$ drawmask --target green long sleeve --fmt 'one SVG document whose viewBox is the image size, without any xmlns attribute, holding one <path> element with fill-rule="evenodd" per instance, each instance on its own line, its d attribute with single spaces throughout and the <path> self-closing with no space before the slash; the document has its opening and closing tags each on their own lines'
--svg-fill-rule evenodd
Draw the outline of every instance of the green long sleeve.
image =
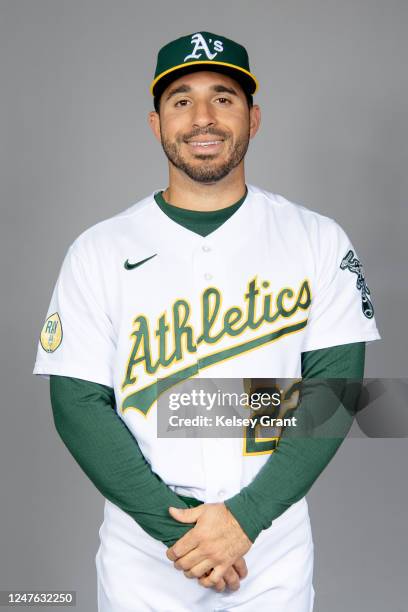
<svg viewBox="0 0 408 612">
<path fill-rule="evenodd" d="M 168 506 L 184 508 L 201 503 L 196 499 L 176 495 L 151 469 L 133 436 L 114 410 L 115 402 L 113 389 L 93 382 L 60 376 L 50 376 L 51 400 L 55 425 L 61 438 L 80 466 L 104 497 L 129 514 L 147 533 L 170 547 L 193 526 L 177 522 L 168 513 Z M 252 483 L 237 495 L 225 502 L 252 540 L 289 506 L 303 496 L 336 451 L 342 440 L 302 439 L 289 440 L 282 438 L 278 448 Z M 302 372 L 304 377 L 359 377 L 364 369 L 364 342 L 350 345 L 312 351 L 302 354 Z M 274 482 L 276 486 L 270 487 L 269 482 Z"/>
<path fill-rule="evenodd" d="M 310 420 L 314 421 L 312 425 L 315 437 L 294 437 L 289 430 L 284 430 L 278 446 L 251 483 L 234 496 L 224 502 L 253 543 L 260 532 L 270 526 L 272 522 L 293 504 L 303 498 L 337 451 L 352 424 L 353 418 L 353 410 L 335 409 L 329 418 L 322 413 L 329 406 L 339 407 L 339 402 L 334 402 L 330 386 L 325 385 L 323 380 L 316 380 L 316 384 L 305 385 L 305 392 L 297 412 L 306 432 Z M 339 379 L 335 393 L 343 406 L 350 407 L 356 406 L 360 390 L 359 385 L 347 385 L 347 379 L 360 380 L 364 377 L 365 343 L 361 342 L 302 353 L 302 379 Z"/>
<path fill-rule="evenodd" d="M 183 496 L 178 496 L 152 471 L 132 434 L 114 410 L 115 402 L 113 390 L 103 385 L 78 379 L 52 375 L 50 379 L 51 401 L 55 425 L 61 438 L 79 465 L 103 496 L 126 512 L 152 537 L 163 542 L 167 546 L 171 546 L 194 525 L 179 523 L 168 514 L 168 507 L 188 508 L 190 504 L 185 503 Z"/>
</svg>

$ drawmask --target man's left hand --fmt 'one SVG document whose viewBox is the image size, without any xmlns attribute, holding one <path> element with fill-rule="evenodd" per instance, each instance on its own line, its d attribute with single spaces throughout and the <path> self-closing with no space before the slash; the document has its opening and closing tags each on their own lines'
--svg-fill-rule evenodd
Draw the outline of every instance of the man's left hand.
<svg viewBox="0 0 408 612">
<path fill-rule="evenodd" d="M 169 560 L 173 561 L 176 568 L 182 570 L 187 577 L 198 578 L 201 585 L 208 587 L 212 587 L 219 582 L 223 575 L 234 562 L 248 551 L 253 544 L 244 532 L 236 519 L 223 503 L 209 503 L 186 509 L 169 508 L 169 512 L 174 519 L 184 523 L 197 523 L 192 529 L 167 550 L 166 554 Z M 209 572 L 209 576 L 203 576 Z"/>
</svg>

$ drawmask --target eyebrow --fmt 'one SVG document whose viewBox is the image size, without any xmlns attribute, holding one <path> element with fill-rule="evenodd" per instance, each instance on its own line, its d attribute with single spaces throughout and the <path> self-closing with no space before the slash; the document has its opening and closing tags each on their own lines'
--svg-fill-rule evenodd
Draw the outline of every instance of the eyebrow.
<svg viewBox="0 0 408 612">
<path fill-rule="evenodd" d="M 211 90 L 217 93 L 228 93 L 235 96 L 239 96 L 238 95 L 237 91 L 231 87 L 228 87 L 222 84 L 216 84 L 211 87 Z M 182 93 L 188 93 L 192 91 L 192 88 L 188 85 L 181 85 L 172 89 L 171 89 L 166 97 L 166 101 L 175 95 Z"/>
</svg>

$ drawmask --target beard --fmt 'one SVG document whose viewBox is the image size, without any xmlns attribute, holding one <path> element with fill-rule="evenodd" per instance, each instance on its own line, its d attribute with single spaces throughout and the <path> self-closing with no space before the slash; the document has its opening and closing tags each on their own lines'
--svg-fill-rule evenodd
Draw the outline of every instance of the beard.
<svg viewBox="0 0 408 612">
<path fill-rule="evenodd" d="M 228 175 L 243 159 L 248 149 L 250 137 L 249 132 L 249 128 L 247 135 L 237 140 L 230 148 L 228 156 L 223 162 L 218 164 L 214 161 L 217 155 L 209 154 L 195 154 L 195 160 L 201 160 L 202 164 L 192 164 L 183 156 L 180 150 L 183 143 L 185 143 L 191 138 L 203 135 L 212 135 L 220 137 L 227 143 L 231 140 L 225 133 L 213 128 L 196 131 L 184 136 L 177 137 L 175 141 L 171 143 L 161 132 L 161 141 L 162 147 L 166 156 L 172 165 L 185 173 L 188 177 L 197 182 L 202 183 L 211 183 L 219 181 Z"/>
</svg>

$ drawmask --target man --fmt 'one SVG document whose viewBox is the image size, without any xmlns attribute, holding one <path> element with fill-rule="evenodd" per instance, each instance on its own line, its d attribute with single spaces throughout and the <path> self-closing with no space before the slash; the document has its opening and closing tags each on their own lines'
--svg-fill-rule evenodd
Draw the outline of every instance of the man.
<svg viewBox="0 0 408 612">
<path fill-rule="evenodd" d="M 107 500 L 97 559 L 99 612 L 231 610 L 242 611 L 310 612 L 313 607 L 313 547 L 305 494 L 337 450 L 351 422 L 348 418 L 342 435 L 323 430 L 319 439 L 293 439 L 290 434 L 279 439 L 241 438 L 163 438 L 157 436 L 157 397 L 176 380 L 199 376 L 238 379 L 309 378 L 362 379 L 365 341 L 379 339 L 370 294 L 354 247 L 335 221 L 246 183 L 244 161 L 248 145 L 260 127 L 260 109 L 251 99 L 257 88 L 245 48 L 233 41 L 205 31 L 174 40 L 160 50 L 152 87 L 155 110 L 149 113 L 149 124 L 168 158 L 169 184 L 118 215 L 87 230 L 70 246 L 53 294 L 39 343 L 35 374 L 50 375 L 52 406 L 56 428 L 70 451 Z M 301 413 L 316 420 L 316 394 L 302 398 Z M 346 406 L 355 402 L 355 392 L 344 386 L 339 396 Z"/>
</svg>

